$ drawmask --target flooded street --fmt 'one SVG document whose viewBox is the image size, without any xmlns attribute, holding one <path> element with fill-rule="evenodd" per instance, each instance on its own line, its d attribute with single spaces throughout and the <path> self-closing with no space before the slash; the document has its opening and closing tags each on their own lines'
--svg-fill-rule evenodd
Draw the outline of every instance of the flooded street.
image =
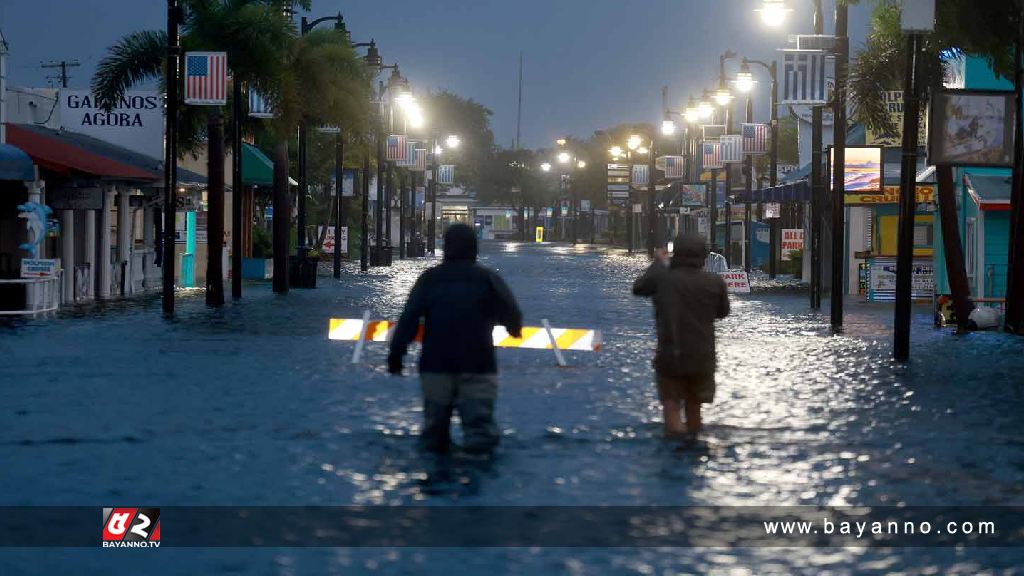
<svg viewBox="0 0 1024 576">
<path fill-rule="evenodd" d="M 368 308 L 374 317 L 396 319 L 409 288 L 429 261 L 406 261 L 362 275 L 349 263 L 340 282 L 321 275 L 319 289 L 274 296 L 268 284 L 246 285 L 243 301 L 210 311 L 198 291 L 179 297 L 177 318 L 166 322 L 155 297 L 0 327 L 0 408 L 4 425 L 0 428 L 0 505 L 113 506 L 473 505 L 478 506 L 884 506 L 1024 506 L 1024 341 L 994 332 L 957 337 L 931 327 L 930 307 L 915 308 L 911 363 L 891 362 L 891 307 L 848 302 L 845 334 L 831 336 L 827 313 L 810 312 L 804 292 L 782 291 L 733 296 L 732 316 L 719 323 L 718 392 L 705 412 L 707 451 L 681 451 L 661 438 L 661 413 L 652 379 L 653 323 L 650 303 L 630 294 L 630 285 L 648 263 L 646 256 L 581 246 L 485 243 L 480 261 L 501 273 L 518 298 L 528 324 L 601 329 L 605 345 L 599 353 L 568 352 L 569 367 L 559 369 L 549 351 L 499 350 L 501 448 L 492 468 L 474 472 L 465 489 L 431 492 L 422 481 L 432 466 L 416 450 L 421 417 L 419 386 L 410 357 L 404 378 L 389 377 L 385 369 L 386 345 L 368 343 L 361 364 L 350 364 L 353 343 L 326 340 L 329 317 L 357 318 Z M 1016 549 L 459 549 L 170 550 L 121 554 L 118 564 L 144 571 L 159 560 L 169 572 L 272 574 L 382 572 L 476 573 L 501 561 L 509 573 L 661 573 L 890 572 L 910 564 L 926 572 L 977 573 L 982 565 L 1014 573 L 1022 558 Z M 0 551 L 0 573 L 30 565 L 49 573 L 107 571 L 111 550 L 32 550 Z"/>
</svg>

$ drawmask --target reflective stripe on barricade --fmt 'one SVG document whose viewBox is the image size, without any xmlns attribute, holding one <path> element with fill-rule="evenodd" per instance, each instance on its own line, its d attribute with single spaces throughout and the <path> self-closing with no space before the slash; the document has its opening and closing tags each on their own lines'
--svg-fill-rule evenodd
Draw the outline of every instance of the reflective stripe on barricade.
<svg viewBox="0 0 1024 576">
<path fill-rule="evenodd" d="M 504 326 L 495 326 L 493 333 L 493 343 L 498 347 L 552 350 L 556 347 L 552 345 L 552 336 L 558 349 L 580 351 L 599 351 L 602 343 L 600 330 L 569 328 L 551 328 L 551 338 L 545 328 L 532 326 L 523 327 L 521 338 L 515 338 L 510 335 Z M 363 333 L 363 320 L 358 318 L 352 319 L 331 318 L 329 322 L 328 338 L 332 340 L 347 341 L 358 341 Z M 390 340 L 390 334 L 397 323 L 386 320 L 370 320 L 365 331 L 365 341 L 385 342 Z M 421 325 L 415 340 L 420 342 L 424 333 Z"/>
</svg>

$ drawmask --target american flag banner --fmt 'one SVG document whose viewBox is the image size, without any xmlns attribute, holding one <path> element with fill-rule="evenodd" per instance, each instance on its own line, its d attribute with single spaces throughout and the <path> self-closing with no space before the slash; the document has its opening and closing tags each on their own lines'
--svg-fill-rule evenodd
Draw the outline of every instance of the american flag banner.
<svg viewBox="0 0 1024 576">
<path fill-rule="evenodd" d="M 427 150 L 424 148 L 416 148 L 414 151 L 415 161 L 412 170 L 418 172 L 426 172 L 426 166 Z"/>
<path fill-rule="evenodd" d="M 250 87 L 248 91 L 248 103 L 249 109 L 248 116 L 256 118 L 273 118 L 275 115 L 268 101 L 258 92 L 254 88 Z"/>
<path fill-rule="evenodd" d="M 743 162 L 743 139 L 742 135 L 723 135 L 720 139 L 720 156 L 722 163 Z"/>
<path fill-rule="evenodd" d="M 702 152 L 703 160 L 703 168 L 708 169 L 718 169 L 723 168 L 723 164 L 721 160 L 720 142 L 704 142 Z"/>
<path fill-rule="evenodd" d="M 452 185 L 454 182 L 454 165 L 440 165 L 437 170 L 438 182 L 440 184 Z"/>
<path fill-rule="evenodd" d="M 407 137 L 404 135 L 391 135 L 387 137 L 386 146 L 386 160 L 390 161 L 403 162 L 408 160 L 408 152 Z"/>
<path fill-rule="evenodd" d="M 656 159 L 656 167 L 664 172 L 665 178 L 672 179 L 684 178 L 684 158 L 681 156 L 664 156 Z"/>
<path fill-rule="evenodd" d="M 186 52 L 185 57 L 184 90 L 184 103 L 192 105 L 226 105 L 228 79 L 227 64 L 227 57 L 225 52 Z"/>
<path fill-rule="evenodd" d="M 648 186 L 649 182 L 649 166 L 646 164 L 638 164 L 632 166 L 632 177 L 631 184 L 636 187 Z"/>
<path fill-rule="evenodd" d="M 770 136 L 770 125 L 762 123 L 742 123 L 743 151 L 744 154 L 764 154 L 768 152 Z"/>
<path fill-rule="evenodd" d="M 783 94 L 780 104 L 801 104 L 818 105 L 827 103 L 827 79 L 826 62 L 832 56 L 822 50 L 783 50 L 784 56 L 782 75 L 783 87 Z"/>
</svg>

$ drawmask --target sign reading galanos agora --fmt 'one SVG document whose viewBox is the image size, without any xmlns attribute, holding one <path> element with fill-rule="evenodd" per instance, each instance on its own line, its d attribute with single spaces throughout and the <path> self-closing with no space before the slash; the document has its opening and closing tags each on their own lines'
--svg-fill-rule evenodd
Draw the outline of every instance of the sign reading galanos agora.
<svg viewBox="0 0 1024 576">
<path fill-rule="evenodd" d="M 162 98 L 157 91 L 127 91 L 109 112 L 100 108 L 94 95 L 89 90 L 78 90 L 62 89 L 60 93 L 60 115 L 61 125 L 64 130 L 87 135 L 158 159 L 163 157 L 163 123 Z"/>
</svg>

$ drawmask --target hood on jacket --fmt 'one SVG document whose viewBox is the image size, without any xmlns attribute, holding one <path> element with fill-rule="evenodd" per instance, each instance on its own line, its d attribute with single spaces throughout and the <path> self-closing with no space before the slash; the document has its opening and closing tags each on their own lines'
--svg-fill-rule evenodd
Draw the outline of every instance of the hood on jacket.
<svg viewBox="0 0 1024 576">
<path fill-rule="evenodd" d="M 477 256 L 477 242 L 475 232 L 470 226 L 463 224 L 454 224 L 446 232 L 444 238 L 444 248 L 443 261 L 475 261 Z"/>
<path fill-rule="evenodd" d="M 675 268 L 680 267 L 703 268 L 708 252 L 704 238 L 698 234 L 687 234 L 681 235 L 674 240 L 674 251 L 671 258 L 670 267 Z"/>
</svg>

